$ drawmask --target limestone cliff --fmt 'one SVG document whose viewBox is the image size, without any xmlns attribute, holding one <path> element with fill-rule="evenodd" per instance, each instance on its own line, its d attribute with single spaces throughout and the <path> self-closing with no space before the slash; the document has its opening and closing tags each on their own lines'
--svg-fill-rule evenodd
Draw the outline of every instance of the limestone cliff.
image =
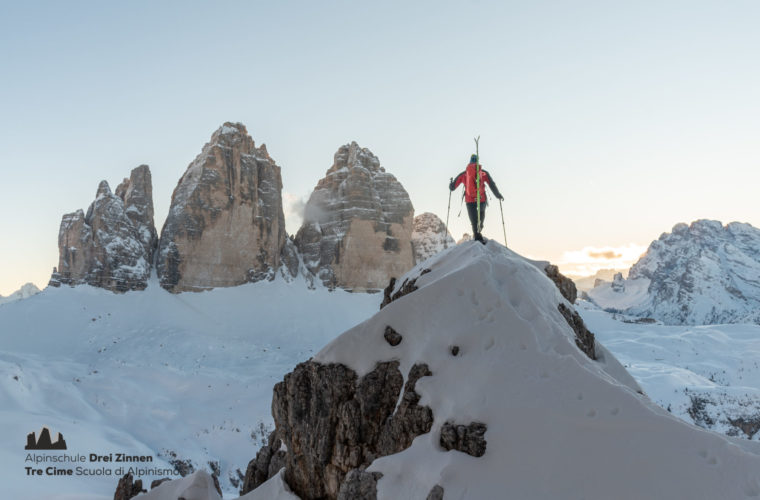
<svg viewBox="0 0 760 500">
<path fill-rule="evenodd" d="M 148 166 L 143 165 L 133 170 L 129 179 L 125 179 L 114 194 L 105 180 L 100 182 L 95 200 L 85 214 L 81 209 L 63 216 L 58 236 L 59 254 L 59 263 L 50 280 L 52 286 L 86 284 L 119 292 L 145 288 L 150 274 L 152 256 L 156 243 L 156 232 L 153 222 L 153 211 L 151 178 Z"/>
<path fill-rule="evenodd" d="M 217 130 L 181 178 L 173 194 L 169 213 L 161 234 L 157 263 L 157 269 L 161 285 L 172 292 L 203 290 L 216 287 L 226 287 L 273 278 L 284 263 L 288 275 L 293 276 L 297 272 L 298 262 L 293 248 L 286 235 L 281 195 L 282 185 L 280 168 L 268 153 L 264 145 L 257 148 L 243 124 L 227 122 Z"/>
<path fill-rule="evenodd" d="M 359 291 L 378 290 L 384 287 L 390 277 L 402 275 L 414 265 L 414 256 L 411 242 L 413 207 L 407 192 L 396 178 L 380 166 L 380 161 L 371 151 L 353 142 L 339 148 L 334 157 L 334 162 L 324 178 L 319 181 L 305 208 L 304 221 L 295 238 L 296 245 L 302 256 L 306 268 L 327 286 Z"/>
</svg>

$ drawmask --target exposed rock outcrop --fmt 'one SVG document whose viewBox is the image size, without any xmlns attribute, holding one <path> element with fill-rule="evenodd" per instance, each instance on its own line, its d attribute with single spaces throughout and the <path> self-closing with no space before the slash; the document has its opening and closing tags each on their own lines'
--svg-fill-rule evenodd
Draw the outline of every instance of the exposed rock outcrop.
<svg viewBox="0 0 760 500">
<path fill-rule="evenodd" d="M 225 287 L 272 278 L 285 262 L 286 275 L 293 276 L 297 273 L 297 259 L 286 235 L 281 195 L 282 183 L 280 170 L 263 145 L 257 148 L 243 124 L 227 122 L 216 131 L 196 159 L 192 162 L 174 190 L 169 214 L 162 230 L 157 262 L 157 269 L 162 287 L 174 292 L 202 290 L 217 287 Z"/>
<path fill-rule="evenodd" d="M 402 335 L 401 335 L 394 329 L 390 326 L 387 326 L 384 333 L 384 337 L 387 342 L 392 346 L 397 346 L 403 339 Z"/>
<path fill-rule="evenodd" d="M 568 324 L 573 330 L 576 336 L 575 341 L 577 346 L 592 360 L 596 360 L 595 341 L 595 336 L 589 331 L 580 315 L 574 310 L 560 303 L 557 308 Z"/>
<path fill-rule="evenodd" d="M 243 495 L 251 491 L 259 486 L 278 472 L 285 464 L 285 451 L 282 447 L 282 441 L 277 437 L 276 432 L 272 432 L 269 436 L 267 445 L 261 447 L 256 456 L 248 465 L 241 489 L 239 494 Z"/>
<path fill-rule="evenodd" d="M 134 481 L 132 473 L 128 473 L 119 480 L 114 496 L 114 500 L 128 500 L 141 494 L 147 492 L 143 488 L 141 479 L 135 480 Z"/>
<path fill-rule="evenodd" d="M 421 262 L 436 254 L 442 250 L 456 244 L 453 238 L 447 230 L 445 223 L 436 215 L 430 212 L 426 212 L 414 217 L 412 240 L 416 263 Z"/>
<path fill-rule="evenodd" d="M 150 274 L 153 252 L 156 245 L 156 232 L 153 222 L 153 211 L 151 178 L 149 169 L 145 164 L 133 170 L 129 179 L 125 179 L 114 195 L 106 181 L 102 181 L 98 188 L 95 201 L 90 205 L 86 214 L 81 209 L 63 216 L 59 233 L 59 263 L 51 278 L 50 284 L 57 287 L 61 284 L 75 285 L 84 283 L 118 292 L 145 288 Z"/>
<path fill-rule="evenodd" d="M 334 162 L 324 178 L 319 181 L 305 208 L 304 221 L 294 240 L 307 269 L 328 287 L 338 287 L 357 291 L 380 290 L 391 276 L 401 276 L 415 264 L 411 240 L 413 216 L 413 206 L 406 191 L 397 179 L 382 167 L 378 158 L 368 150 L 353 142 L 339 148 L 334 157 Z"/>
<path fill-rule="evenodd" d="M 377 500 L 377 481 L 382 477 L 382 473 L 376 472 L 369 472 L 356 469 L 352 469 L 346 476 L 344 481 L 341 485 L 338 495 L 338 500 Z"/>
<path fill-rule="evenodd" d="M 431 490 L 426 498 L 426 500 L 443 500 L 444 496 L 444 488 L 439 485 L 435 485 Z"/>
<path fill-rule="evenodd" d="M 405 279 L 397 291 L 395 288 L 397 281 L 395 277 L 390 278 L 389 283 L 384 290 L 384 297 L 381 303 L 380 310 L 390 303 L 404 296 L 417 290 L 416 282 L 421 276 L 430 272 L 430 269 L 423 269 L 420 274 L 420 275 L 412 279 Z"/>
<path fill-rule="evenodd" d="M 574 304 L 577 298 L 577 289 L 575 283 L 569 278 L 560 273 L 558 266 L 546 262 L 543 266 L 543 269 L 545 273 L 555 284 L 563 296 L 572 304 Z M 538 267 L 541 268 L 540 264 Z"/>
<path fill-rule="evenodd" d="M 441 428 L 440 443 L 445 450 L 456 450 L 475 457 L 480 457 L 484 455 L 486 451 L 487 443 L 484 437 L 488 427 L 483 423 L 477 422 L 473 422 L 467 425 L 456 424 L 453 422 L 445 422 Z"/>
<path fill-rule="evenodd" d="M 279 469 L 271 465 L 271 459 L 284 444 L 285 480 L 293 491 L 304 499 L 331 498 L 372 498 L 345 496 L 356 491 L 373 491 L 377 477 L 360 472 L 376 458 L 398 452 L 409 447 L 416 436 L 430 431 L 434 419 L 430 408 L 418 405 L 420 397 L 415 391 L 416 382 L 422 377 L 432 375 L 426 364 L 417 364 L 412 367 L 405 383 L 397 361 L 379 362 L 373 370 L 361 378 L 352 370 L 341 364 L 325 365 L 312 361 L 300 364 L 279 383 L 275 386 L 272 407 L 277 437 L 271 436 L 269 444 L 261 450 L 249 467 L 256 479 L 250 483 L 258 485 L 266 478 L 274 475 Z M 403 395 L 397 404 L 403 386 Z"/>
</svg>

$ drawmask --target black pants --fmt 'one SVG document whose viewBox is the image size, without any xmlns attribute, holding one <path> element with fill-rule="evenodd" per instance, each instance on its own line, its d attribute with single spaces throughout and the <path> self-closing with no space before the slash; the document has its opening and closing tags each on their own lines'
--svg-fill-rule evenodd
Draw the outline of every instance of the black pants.
<svg viewBox="0 0 760 500">
<path fill-rule="evenodd" d="M 473 234 L 473 238 L 479 233 L 477 219 L 478 221 L 477 206 L 477 202 L 467 202 L 466 204 L 470 221 L 472 226 Z M 484 220 L 485 214 L 486 202 L 480 202 L 480 222 L 481 227 Z"/>
</svg>

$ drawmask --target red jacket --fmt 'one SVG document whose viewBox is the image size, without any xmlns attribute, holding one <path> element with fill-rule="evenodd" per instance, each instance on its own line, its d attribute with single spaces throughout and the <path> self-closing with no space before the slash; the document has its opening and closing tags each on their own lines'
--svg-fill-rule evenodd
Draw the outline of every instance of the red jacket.
<svg viewBox="0 0 760 500">
<path fill-rule="evenodd" d="M 465 202 L 470 203 L 477 203 L 476 174 L 477 167 L 476 163 L 469 163 L 464 171 L 457 176 L 454 181 L 454 189 L 461 184 L 465 184 Z M 480 173 L 480 199 L 481 203 L 487 202 L 485 190 L 485 184 L 488 184 L 492 191 L 497 197 L 501 196 L 499 191 L 489 173 L 483 169 L 481 164 Z"/>
</svg>

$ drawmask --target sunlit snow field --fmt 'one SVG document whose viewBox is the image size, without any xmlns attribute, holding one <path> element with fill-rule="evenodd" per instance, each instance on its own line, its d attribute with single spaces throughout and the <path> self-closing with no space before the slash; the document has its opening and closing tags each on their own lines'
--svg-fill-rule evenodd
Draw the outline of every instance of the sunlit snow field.
<svg viewBox="0 0 760 500">
<path fill-rule="evenodd" d="M 153 283 L 146 291 L 118 295 L 88 286 L 49 288 L 39 295 L 0 307 L 0 422 L 5 438 L 0 457 L 6 482 L 3 499 L 82 498 L 83 492 L 101 495 L 92 498 L 112 498 L 118 477 L 29 477 L 25 470 L 26 435 L 47 425 L 54 437 L 61 431 L 67 443 L 69 455 L 79 453 L 153 455 L 158 461 L 147 466 L 172 468 L 167 460 L 191 460 L 195 468 L 211 470 L 207 462 L 219 462 L 221 483 L 226 495 L 236 492 L 237 468 L 243 473 L 272 425 L 270 410 L 272 387 L 299 362 L 305 360 L 340 333 L 378 311 L 381 294 L 352 294 L 342 291 L 308 290 L 305 283 L 274 281 L 200 293 L 170 294 Z"/>
<path fill-rule="evenodd" d="M 149 466 L 172 468 L 171 460 L 189 460 L 196 469 L 212 470 L 208 462 L 218 462 L 225 497 L 236 496 L 237 469 L 242 473 L 272 426 L 270 407 L 272 388 L 295 364 L 310 357 L 339 334 L 377 312 L 382 296 L 308 289 L 304 282 L 285 283 L 280 280 L 200 293 L 168 294 L 154 283 L 145 291 L 119 295 L 86 286 L 46 290 L 28 299 L 0 306 L 0 424 L 4 428 L 5 445 L 0 452 L 0 465 L 6 473 L 5 498 L 112 499 L 118 476 L 34 477 L 25 475 L 26 435 L 45 426 L 64 435 L 70 454 L 119 453 L 154 456 L 158 460 Z M 694 395 L 714 400 L 704 413 L 716 417 L 712 427 L 719 432 L 730 432 L 730 426 L 720 422 L 721 411 L 757 413 L 760 399 L 760 326 L 750 325 L 683 327 L 626 323 L 581 301 L 578 307 L 590 330 L 627 368 L 653 400 L 689 422 Z"/>
</svg>

